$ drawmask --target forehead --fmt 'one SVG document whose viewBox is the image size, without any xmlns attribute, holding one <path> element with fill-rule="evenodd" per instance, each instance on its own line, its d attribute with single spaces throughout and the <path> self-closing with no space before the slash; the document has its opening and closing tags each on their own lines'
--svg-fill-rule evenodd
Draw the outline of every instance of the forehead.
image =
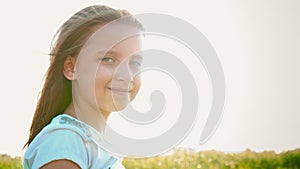
<svg viewBox="0 0 300 169">
<path fill-rule="evenodd" d="M 142 45 L 141 41 L 141 36 L 132 36 L 134 37 L 129 37 L 123 40 L 116 44 L 110 49 L 108 49 L 108 52 L 113 52 L 118 55 L 128 55 L 132 53 L 135 53 L 140 51 L 142 47 L 141 45 Z"/>
<path fill-rule="evenodd" d="M 77 60 L 76 67 L 82 67 L 86 69 L 89 67 L 89 69 L 95 69 L 96 71 L 97 64 L 99 60 L 97 59 L 102 57 L 110 52 L 115 52 L 116 56 L 120 56 L 125 58 L 128 56 L 132 56 L 141 53 L 141 42 L 143 37 L 142 32 L 138 29 L 130 26 L 124 25 L 111 25 L 107 26 L 105 25 L 100 27 L 89 37 L 79 53 Z"/>
<path fill-rule="evenodd" d="M 108 52 L 111 48 L 122 50 L 120 49 L 126 50 L 126 48 L 128 49 L 141 48 L 141 41 L 142 33 L 139 29 L 132 26 L 127 25 L 123 24 L 113 23 L 114 24 L 109 23 L 109 24 L 99 27 L 88 39 L 83 47 L 83 48 L 87 48 L 91 49 L 104 51 L 107 50 Z"/>
</svg>

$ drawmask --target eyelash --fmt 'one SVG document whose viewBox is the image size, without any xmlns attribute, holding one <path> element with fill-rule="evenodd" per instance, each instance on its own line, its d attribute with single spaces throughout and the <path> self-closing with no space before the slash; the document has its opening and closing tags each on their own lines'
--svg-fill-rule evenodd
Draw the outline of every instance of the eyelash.
<svg viewBox="0 0 300 169">
<path fill-rule="evenodd" d="M 132 63 L 135 67 L 139 68 L 143 65 L 139 62 L 137 61 L 131 61 L 131 65 Z"/>
<path fill-rule="evenodd" d="M 116 61 L 111 57 L 103 57 L 101 60 L 101 62 L 108 63 L 113 63 Z M 142 67 L 142 64 L 140 62 L 136 61 L 130 61 L 130 64 L 132 64 L 136 67 L 138 68 Z"/>
<path fill-rule="evenodd" d="M 110 63 L 114 62 L 114 59 L 110 57 L 105 57 L 101 59 L 101 62 Z M 112 62 L 106 60 L 110 60 L 108 59 L 112 60 Z"/>
</svg>

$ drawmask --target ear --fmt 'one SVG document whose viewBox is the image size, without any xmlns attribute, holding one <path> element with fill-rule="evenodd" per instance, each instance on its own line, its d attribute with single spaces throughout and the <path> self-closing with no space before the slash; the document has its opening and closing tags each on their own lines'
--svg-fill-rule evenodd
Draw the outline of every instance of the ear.
<svg viewBox="0 0 300 169">
<path fill-rule="evenodd" d="M 74 71 L 76 61 L 74 57 L 73 59 L 73 57 L 69 55 L 70 56 L 67 56 L 65 60 L 64 65 L 63 73 L 65 77 L 69 80 L 73 80 L 77 79 L 75 77 L 75 69 Z"/>
</svg>

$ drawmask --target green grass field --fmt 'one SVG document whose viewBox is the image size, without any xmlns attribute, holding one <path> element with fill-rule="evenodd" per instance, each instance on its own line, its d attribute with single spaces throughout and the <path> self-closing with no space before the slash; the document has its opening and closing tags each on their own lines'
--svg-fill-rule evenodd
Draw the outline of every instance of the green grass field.
<svg viewBox="0 0 300 169">
<path fill-rule="evenodd" d="M 176 149 L 172 155 L 164 156 L 159 156 L 152 158 L 144 158 L 138 159 L 128 158 L 124 158 L 123 164 L 126 168 L 131 169 L 154 169 L 158 168 L 167 169 L 234 169 L 232 168 L 239 169 L 300 169 L 300 148 L 292 151 L 288 151 L 277 154 L 272 151 L 266 151 L 261 153 L 257 153 L 249 150 L 239 153 L 226 153 L 215 151 L 209 151 L 195 152 L 191 150 L 187 149 Z M 0 169 L 22 169 L 21 161 L 21 157 L 17 157 L 13 158 L 7 155 L 0 155 Z"/>
</svg>

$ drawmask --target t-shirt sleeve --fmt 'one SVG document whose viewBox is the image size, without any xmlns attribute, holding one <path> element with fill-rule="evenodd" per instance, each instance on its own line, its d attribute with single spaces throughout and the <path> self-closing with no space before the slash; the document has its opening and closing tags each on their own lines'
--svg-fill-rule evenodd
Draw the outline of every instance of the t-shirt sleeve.
<svg viewBox="0 0 300 169">
<path fill-rule="evenodd" d="M 81 136 L 75 132 L 70 130 L 65 130 L 60 129 L 58 130 L 54 130 L 49 133 L 44 135 L 44 139 L 36 146 L 32 152 L 31 160 L 32 162 L 32 169 L 37 169 L 41 167 L 46 164 L 55 160 L 69 160 L 75 163 L 83 169 L 88 168 L 88 160 L 85 143 Z"/>
</svg>

